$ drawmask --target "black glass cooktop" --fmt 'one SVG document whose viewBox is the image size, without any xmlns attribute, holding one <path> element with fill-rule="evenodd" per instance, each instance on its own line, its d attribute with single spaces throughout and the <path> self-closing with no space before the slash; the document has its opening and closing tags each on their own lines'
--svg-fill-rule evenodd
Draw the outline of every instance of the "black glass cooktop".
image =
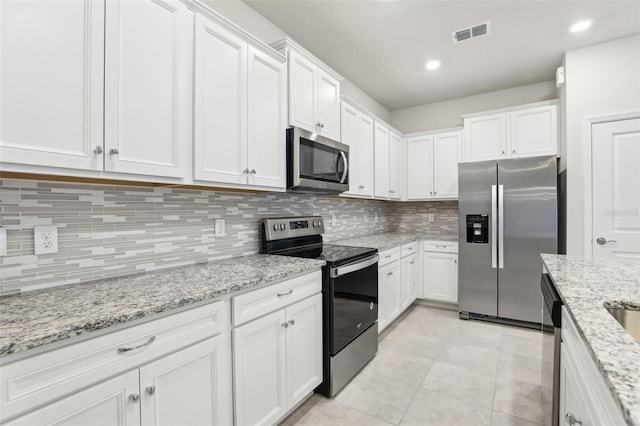
<svg viewBox="0 0 640 426">
<path fill-rule="evenodd" d="M 340 263 L 346 263 L 375 254 L 378 249 L 370 248 L 346 246 L 324 244 L 312 247 L 306 247 L 299 249 L 293 249 L 273 254 L 297 257 L 324 260 L 329 264 L 334 265 Z"/>
</svg>

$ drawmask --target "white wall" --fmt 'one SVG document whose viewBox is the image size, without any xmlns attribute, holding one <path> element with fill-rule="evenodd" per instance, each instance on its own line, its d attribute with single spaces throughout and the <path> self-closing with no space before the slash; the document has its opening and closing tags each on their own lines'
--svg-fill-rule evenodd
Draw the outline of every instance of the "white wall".
<svg viewBox="0 0 640 426">
<path fill-rule="evenodd" d="M 211 8 L 256 37 L 268 44 L 290 36 L 277 26 L 240 0 L 205 0 L 202 2 Z M 390 114 L 389 111 L 351 82 L 345 79 L 342 83 L 341 88 L 341 94 L 347 96 L 380 118 L 388 122 Z"/>
<path fill-rule="evenodd" d="M 403 109 L 391 111 L 390 123 L 403 132 L 408 133 L 454 127 L 464 125 L 459 115 L 507 107 L 558 98 L 558 94 L 555 85 L 555 81 L 547 81 L 538 83 L 471 96 L 434 103 Z"/>
<path fill-rule="evenodd" d="M 629 112 L 640 111 L 640 34 L 616 40 L 566 52 L 565 59 L 566 87 L 564 103 L 566 107 L 566 128 L 562 132 L 566 137 L 567 199 L 567 254 L 580 255 L 584 253 L 585 234 L 584 225 L 584 215 L 586 207 L 584 201 L 584 181 L 591 178 L 584 173 L 584 161 L 585 149 L 589 149 L 590 141 L 586 139 L 585 118 Z"/>
</svg>

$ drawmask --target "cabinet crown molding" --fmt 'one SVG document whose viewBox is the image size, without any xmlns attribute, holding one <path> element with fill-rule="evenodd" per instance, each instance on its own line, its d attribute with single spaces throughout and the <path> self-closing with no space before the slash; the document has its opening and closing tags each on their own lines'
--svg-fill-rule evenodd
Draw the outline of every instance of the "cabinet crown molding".
<svg viewBox="0 0 640 426">
<path fill-rule="evenodd" d="M 344 80 L 344 77 L 339 74 L 334 70 L 328 66 L 322 61 L 301 45 L 288 37 L 270 44 L 272 45 L 269 46 L 279 52 L 286 49 L 290 49 L 295 51 L 303 56 L 307 59 L 313 62 L 321 68 L 331 76 L 341 82 Z"/>
<path fill-rule="evenodd" d="M 360 112 L 366 115 L 372 119 L 376 122 L 382 124 L 388 128 L 390 132 L 395 133 L 403 139 L 406 135 L 399 130 L 395 128 L 361 105 L 354 100 L 345 95 L 341 95 L 340 100 L 355 108 Z"/>
<path fill-rule="evenodd" d="M 438 134 L 449 133 L 460 132 L 465 128 L 462 126 L 456 126 L 458 127 L 453 127 L 433 130 L 423 131 L 405 134 L 404 135 L 405 138 L 409 138 L 425 136 L 433 135 Z"/>
<path fill-rule="evenodd" d="M 495 114 L 505 113 L 517 111 L 525 109 L 554 105 L 559 106 L 559 99 L 554 99 L 552 100 L 542 101 L 533 103 L 517 105 L 515 106 L 497 109 L 471 113 L 460 115 L 461 118 L 465 119 Z"/>
</svg>

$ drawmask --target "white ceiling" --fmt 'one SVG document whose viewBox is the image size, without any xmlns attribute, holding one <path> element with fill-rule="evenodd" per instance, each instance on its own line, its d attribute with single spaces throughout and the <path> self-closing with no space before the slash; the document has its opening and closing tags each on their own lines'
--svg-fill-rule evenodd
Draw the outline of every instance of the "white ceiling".
<svg viewBox="0 0 640 426">
<path fill-rule="evenodd" d="M 381 1 L 243 0 L 251 7 L 283 30 L 338 72 L 351 81 L 389 110 L 393 110 L 554 79 L 556 69 L 561 63 L 565 51 L 640 32 L 640 1 L 579 1 L 575 0 L 553 1 L 413 1 L 391 0 Z M 491 35 L 457 44 L 453 44 L 451 31 L 491 20 Z M 570 33 L 567 28 L 575 21 L 582 18 L 594 19 L 593 27 L 582 33 Z M 442 60 L 442 67 L 433 73 L 423 68 L 426 61 L 435 58 Z"/>
</svg>

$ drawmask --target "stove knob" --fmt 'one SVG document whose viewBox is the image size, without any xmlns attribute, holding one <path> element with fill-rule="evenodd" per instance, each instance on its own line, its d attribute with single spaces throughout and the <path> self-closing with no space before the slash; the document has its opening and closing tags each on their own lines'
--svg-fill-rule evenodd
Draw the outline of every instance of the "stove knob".
<svg viewBox="0 0 640 426">
<path fill-rule="evenodd" d="M 281 224 L 280 225 L 280 230 L 284 230 L 286 229 L 286 225 L 283 223 Z"/>
<path fill-rule="evenodd" d="M 278 224 L 274 224 L 273 227 L 273 228 L 276 232 L 279 228 Z"/>
<path fill-rule="evenodd" d="M 313 227 L 317 227 L 317 222 L 315 221 L 313 221 L 312 224 Z"/>
<path fill-rule="evenodd" d="M 318 221 L 318 226 L 322 226 L 322 221 Z"/>
</svg>

